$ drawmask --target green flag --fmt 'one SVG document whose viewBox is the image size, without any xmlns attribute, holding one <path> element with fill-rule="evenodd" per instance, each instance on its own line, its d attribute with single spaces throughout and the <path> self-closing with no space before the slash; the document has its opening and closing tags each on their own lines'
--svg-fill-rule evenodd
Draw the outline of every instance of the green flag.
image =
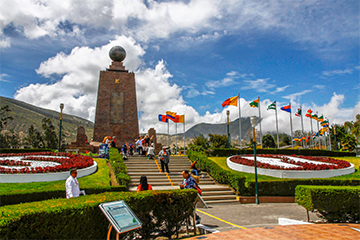
<svg viewBox="0 0 360 240">
<path fill-rule="evenodd" d="M 274 102 L 270 104 L 267 108 L 267 110 L 271 109 L 276 110 L 276 101 L 274 101 Z"/>
<path fill-rule="evenodd" d="M 253 107 L 258 107 L 259 103 L 259 98 L 255 100 L 250 103 L 250 106 Z"/>
</svg>

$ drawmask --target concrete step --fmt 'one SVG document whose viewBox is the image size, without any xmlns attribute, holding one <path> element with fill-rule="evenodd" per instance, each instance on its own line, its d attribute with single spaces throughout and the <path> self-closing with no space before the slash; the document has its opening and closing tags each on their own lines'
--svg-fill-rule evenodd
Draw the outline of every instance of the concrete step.
<svg viewBox="0 0 360 240">
<path fill-rule="evenodd" d="M 167 182 L 151 182 L 151 183 L 149 182 L 150 185 L 155 186 L 171 186 L 171 183 L 169 182 L 165 183 Z M 138 183 L 130 183 L 129 186 L 137 186 L 140 184 Z"/>
<path fill-rule="evenodd" d="M 206 196 L 202 195 L 202 197 L 205 201 L 216 200 L 231 200 L 236 199 L 236 196 L 234 195 L 220 195 Z"/>
<path fill-rule="evenodd" d="M 238 204 L 239 204 L 239 200 L 235 199 L 233 200 L 209 200 L 205 202 L 209 205 L 214 204 Z"/>
<path fill-rule="evenodd" d="M 203 190 L 202 188 L 202 196 L 210 196 L 225 195 L 230 195 L 235 196 L 235 193 L 234 192 L 229 190 L 230 191 L 219 191 Z"/>
</svg>

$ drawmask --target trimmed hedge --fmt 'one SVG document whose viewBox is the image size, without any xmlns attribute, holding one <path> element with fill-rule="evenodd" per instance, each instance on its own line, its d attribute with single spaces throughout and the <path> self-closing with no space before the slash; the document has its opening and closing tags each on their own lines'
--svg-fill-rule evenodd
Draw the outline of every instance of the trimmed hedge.
<svg viewBox="0 0 360 240">
<path fill-rule="evenodd" d="M 131 181 L 131 177 L 128 175 L 127 174 L 127 168 L 126 164 L 125 164 L 121 154 L 117 151 L 119 150 L 115 148 L 110 148 L 109 153 L 109 159 L 110 163 L 115 175 L 117 182 L 121 185 L 127 186 L 126 187 L 126 189 L 128 189 Z"/>
<path fill-rule="evenodd" d="M 300 185 L 296 187 L 295 197 L 295 201 L 309 211 L 317 211 L 321 216 L 323 218 L 330 222 L 354 222 L 358 223 L 360 220 L 360 186 L 355 187 L 343 186 L 304 186 Z"/>
<path fill-rule="evenodd" d="M 45 152 L 49 151 L 54 152 L 54 150 L 53 149 L 41 148 L 38 149 L 34 148 L 27 148 L 29 149 L 25 148 L 18 149 L 12 148 L 0 148 L 0 153 L 22 153 L 39 152 Z"/>
<path fill-rule="evenodd" d="M 235 189 L 238 195 L 247 196 L 253 196 L 255 193 L 255 182 L 253 179 L 249 179 L 241 172 L 237 172 L 225 170 L 206 157 L 205 153 L 200 153 L 192 151 L 187 151 L 187 155 L 192 162 L 196 160 L 199 167 L 210 174 L 217 182 L 228 185 Z M 297 185 L 331 185 L 352 186 L 356 186 L 360 185 L 360 180 L 356 179 L 333 179 L 329 178 L 323 179 L 286 179 L 278 178 L 275 180 L 258 180 L 258 192 L 260 196 L 295 196 L 295 189 Z"/>
<path fill-rule="evenodd" d="M 66 199 L 57 199 L 0 207 L 0 234 L 2 239 L 105 239 L 107 235 L 109 222 L 97 205 L 101 203 L 124 200 L 143 223 L 142 228 L 121 236 L 122 237 L 140 235 L 144 239 L 148 239 L 156 233 L 169 238 L 178 231 L 181 226 L 194 210 L 197 193 L 195 190 L 171 190 L 169 191 L 145 191 L 141 192 L 105 193 L 94 195 L 88 195 L 76 198 Z M 114 229 L 111 234 L 115 235 Z"/>
<path fill-rule="evenodd" d="M 55 198 L 65 198 L 65 180 L 61 181 L 45 182 L 19 183 L 0 183 L 0 205 L 2 206 L 6 205 L 45 200 Z M 85 189 L 86 194 L 92 194 L 104 192 L 115 191 L 125 191 L 127 190 L 126 186 L 120 186 L 116 187 L 110 185 L 109 169 L 106 165 L 106 159 L 96 159 L 98 164 L 98 168 L 97 172 L 91 175 L 83 177 L 78 179 L 81 189 Z"/>
<path fill-rule="evenodd" d="M 294 155 L 313 156 L 326 156 L 330 157 L 351 156 L 356 156 L 356 152 L 350 152 L 332 151 L 326 150 L 306 149 L 256 149 L 256 153 L 259 154 L 280 154 L 289 155 L 296 154 Z M 253 154 L 253 149 L 233 149 L 221 148 L 217 148 L 210 151 L 208 153 L 209 156 L 225 156 L 227 157 L 235 155 Z"/>
<path fill-rule="evenodd" d="M 198 167 L 208 173 L 219 183 L 228 185 L 235 189 L 238 195 L 245 195 L 242 193 L 246 192 L 245 182 L 247 178 L 240 173 L 233 173 L 224 169 L 212 161 L 208 159 L 206 155 L 202 153 L 191 151 L 190 150 L 186 152 L 188 157 L 192 162 L 197 161 L 197 167 Z"/>
</svg>

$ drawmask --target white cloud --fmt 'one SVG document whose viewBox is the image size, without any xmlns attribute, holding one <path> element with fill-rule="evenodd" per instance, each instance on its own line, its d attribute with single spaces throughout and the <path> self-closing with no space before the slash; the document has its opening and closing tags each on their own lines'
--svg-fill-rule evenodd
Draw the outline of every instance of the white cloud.
<svg viewBox="0 0 360 240">
<path fill-rule="evenodd" d="M 255 89 L 259 92 L 267 92 L 271 89 L 275 87 L 275 85 L 268 82 L 270 79 L 271 78 L 261 79 L 259 78 L 255 80 L 244 80 L 243 82 L 245 83 L 243 87 L 240 88 L 243 90 Z"/>
<path fill-rule="evenodd" d="M 10 76 L 6 74 L 0 73 L 0 82 L 11 82 L 8 80 L 6 79 Z"/>
<path fill-rule="evenodd" d="M 305 90 L 300 92 L 299 92 L 287 95 L 288 96 L 283 96 L 283 98 L 288 99 L 292 101 L 298 100 L 299 96 L 300 98 L 301 96 L 306 94 L 312 92 L 312 90 Z"/>
<path fill-rule="evenodd" d="M 348 68 L 343 70 L 338 69 L 330 71 L 324 71 L 323 70 L 322 75 L 329 77 L 339 75 L 341 76 L 347 74 L 351 74 L 353 73 L 353 69 Z"/>
<path fill-rule="evenodd" d="M 290 85 L 287 85 L 283 87 L 277 87 L 275 91 L 276 93 L 285 91 L 289 86 L 290 88 Z"/>
</svg>

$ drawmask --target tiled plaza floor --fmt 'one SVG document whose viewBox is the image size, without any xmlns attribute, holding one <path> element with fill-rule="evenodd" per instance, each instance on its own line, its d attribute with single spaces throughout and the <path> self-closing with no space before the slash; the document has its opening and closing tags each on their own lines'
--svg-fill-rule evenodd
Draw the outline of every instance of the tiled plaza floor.
<svg viewBox="0 0 360 240">
<path fill-rule="evenodd" d="M 307 225 L 296 225 L 278 226 L 270 227 L 252 228 L 239 230 L 235 230 L 227 231 L 204 235 L 196 236 L 187 239 L 221 240 L 219 239 L 230 240 L 257 239 L 265 240 L 269 239 L 274 240 L 300 240 L 304 239 L 329 240 L 351 240 L 360 239 L 360 224 L 311 224 Z M 351 228 L 359 229 L 357 231 Z"/>
</svg>

